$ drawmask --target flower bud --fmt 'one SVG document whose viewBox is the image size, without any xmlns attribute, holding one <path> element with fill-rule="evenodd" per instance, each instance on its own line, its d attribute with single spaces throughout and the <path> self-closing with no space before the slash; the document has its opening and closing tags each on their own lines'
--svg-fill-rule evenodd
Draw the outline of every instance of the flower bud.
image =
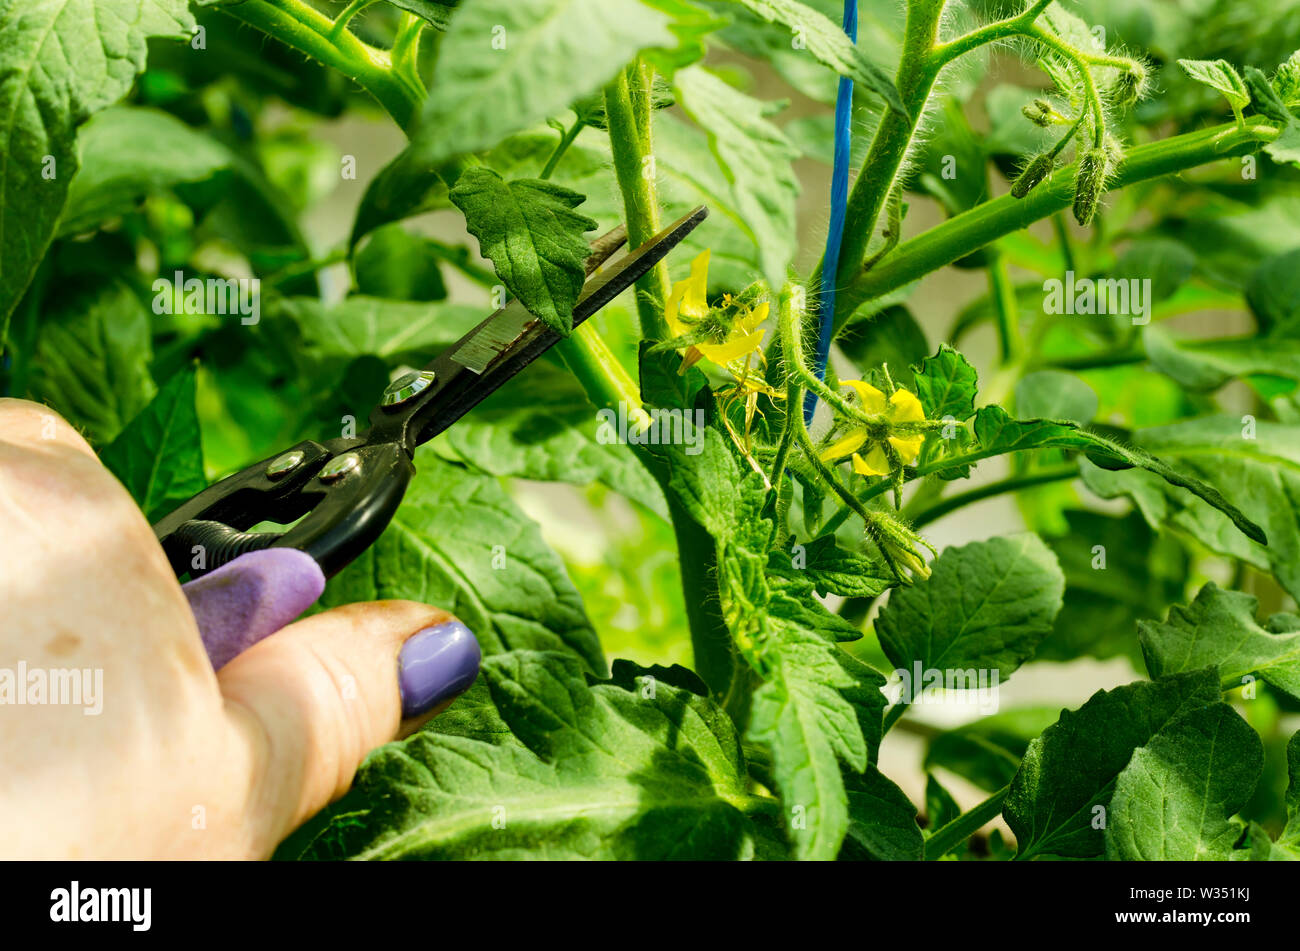
<svg viewBox="0 0 1300 951">
<path fill-rule="evenodd" d="M 1022 113 L 1027 119 L 1035 124 L 1045 128 L 1052 126 L 1054 119 L 1054 111 L 1049 103 L 1042 99 L 1037 99 L 1022 108 Z"/>
<path fill-rule="evenodd" d="M 1055 158 L 1049 154 L 1044 153 L 1037 156 L 1029 163 L 1011 186 L 1011 194 L 1018 199 L 1022 199 L 1051 173 L 1055 165 Z"/>
<path fill-rule="evenodd" d="M 1141 99 L 1145 91 L 1147 77 L 1145 69 L 1139 63 L 1131 63 L 1128 69 L 1119 74 L 1114 89 L 1114 101 L 1122 107 L 1128 107 L 1133 105 Z"/>
<path fill-rule="evenodd" d="M 1106 180 L 1109 168 L 1109 157 L 1105 148 L 1092 148 L 1083 154 L 1080 160 L 1077 174 L 1073 210 L 1074 216 L 1080 225 L 1087 226 L 1092 222 L 1100 199 L 1106 190 Z"/>
</svg>

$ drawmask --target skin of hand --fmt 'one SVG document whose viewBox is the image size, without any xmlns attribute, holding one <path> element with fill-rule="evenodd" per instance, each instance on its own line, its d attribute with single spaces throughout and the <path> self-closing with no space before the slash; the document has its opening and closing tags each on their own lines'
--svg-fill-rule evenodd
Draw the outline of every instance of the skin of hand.
<svg viewBox="0 0 1300 951">
<path fill-rule="evenodd" d="M 480 653 L 467 629 L 444 611 L 419 603 L 395 601 L 348 605 L 308 617 L 267 636 L 214 672 L 189 604 L 146 520 L 123 486 L 102 466 L 84 439 L 47 407 L 0 398 L 0 605 L 0 669 L 102 670 L 102 710 L 91 716 L 83 704 L 0 705 L 0 853 L 9 858 L 266 858 L 291 830 L 346 791 L 362 758 L 376 746 L 412 731 L 471 685 Z"/>
</svg>

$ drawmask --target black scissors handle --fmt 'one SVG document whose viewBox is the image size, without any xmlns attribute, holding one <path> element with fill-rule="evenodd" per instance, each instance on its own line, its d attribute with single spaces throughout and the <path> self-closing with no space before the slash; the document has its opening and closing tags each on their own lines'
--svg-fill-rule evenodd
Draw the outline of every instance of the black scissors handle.
<svg viewBox="0 0 1300 951">
<path fill-rule="evenodd" d="M 370 418 L 370 428 L 360 436 L 318 441 L 307 440 L 254 464 L 210 486 L 156 523 L 153 529 L 177 575 L 200 576 L 249 551 L 273 547 L 294 547 L 314 557 L 327 577 L 335 575 L 377 540 L 395 513 L 414 473 L 414 449 L 446 429 L 563 338 L 513 303 L 487 319 L 424 368 L 392 384 Z M 707 216 L 702 205 L 605 270 L 590 277 L 572 315 L 575 328 L 643 276 Z M 608 257 L 619 245 L 605 237 L 593 245 L 593 260 Z M 292 526 L 283 532 L 255 532 L 249 530 L 266 521 Z"/>
</svg>

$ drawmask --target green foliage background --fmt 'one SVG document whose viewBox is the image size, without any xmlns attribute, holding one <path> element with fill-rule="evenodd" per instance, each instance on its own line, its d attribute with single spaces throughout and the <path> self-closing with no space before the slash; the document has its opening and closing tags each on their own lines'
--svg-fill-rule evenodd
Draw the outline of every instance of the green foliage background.
<svg viewBox="0 0 1300 951">
<path fill-rule="evenodd" d="M 282 845 L 281 858 L 791 858 L 996 860 L 1033 857 L 1271 859 L 1300 857 L 1300 615 L 1300 59 L 1300 4 L 1270 0 L 1060 0 L 1044 13 L 1053 37 L 1142 59 L 1152 92 L 1131 108 L 1107 107 L 1108 130 L 1127 150 L 1088 229 L 1068 218 L 1076 179 L 1063 167 L 1022 201 L 999 195 L 1055 138 L 1021 113 L 1037 97 L 1071 108 L 1019 41 L 976 49 L 945 69 L 880 192 L 881 212 L 855 234 L 868 265 L 845 277 L 831 376 L 901 384 L 956 435 L 929 434 L 896 514 L 889 480 L 853 475 L 847 487 L 866 512 L 927 532 L 940 550 L 926 577 L 899 578 L 882 540 L 827 485 L 810 455 L 783 457 L 784 406 L 765 394 L 750 453 L 742 452 L 717 368 L 687 374 L 639 344 L 656 336 L 668 277 L 657 274 L 593 320 L 611 356 L 593 377 L 590 339 L 576 335 L 421 452 L 409 498 L 379 543 L 329 584 L 323 604 L 402 596 L 447 606 L 474 630 L 487 655 L 479 683 L 421 733 L 373 753 L 349 794 Z M 331 436 L 366 412 L 397 368 L 420 365 L 484 316 L 502 286 L 548 324 L 567 330 L 590 238 L 626 220 L 631 233 L 704 202 L 712 215 L 672 259 L 674 278 L 707 247 L 711 298 L 764 281 L 776 315 L 787 278 L 811 282 L 823 236 L 833 103 L 839 74 L 856 79 L 854 168 L 910 113 L 904 4 L 864 4 L 857 48 L 838 33 L 839 0 L 427 0 L 371 4 L 323 41 L 324 15 L 290 0 L 187 4 L 179 0 L 0 0 L 0 321 L 2 393 L 44 401 L 81 428 L 152 519 L 214 480 L 305 436 Z M 882 693 L 887 671 L 922 667 L 994 670 L 1021 683 L 1061 663 L 1105 689 L 1059 702 L 1034 696 L 950 729 Z M 599 385 L 624 380 L 648 406 L 706 411 L 703 453 L 604 444 L 598 437 Z M 1043 282 L 1065 276 L 1152 281 L 1152 321 L 1045 314 Z M 259 277 L 261 318 L 157 312 L 155 280 Z M 910 0 L 912 12 L 946 6 L 945 41 L 1021 8 L 988 0 Z M 788 365 L 775 345 L 768 369 L 778 392 Z M 390 68 L 363 54 L 363 42 L 392 52 Z"/>
</svg>

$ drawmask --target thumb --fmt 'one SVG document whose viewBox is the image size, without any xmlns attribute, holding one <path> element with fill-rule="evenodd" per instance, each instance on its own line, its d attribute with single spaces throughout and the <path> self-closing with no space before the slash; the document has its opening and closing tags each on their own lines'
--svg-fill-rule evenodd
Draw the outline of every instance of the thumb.
<svg viewBox="0 0 1300 951">
<path fill-rule="evenodd" d="M 236 730 L 247 740 L 252 771 L 246 811 L 256 852 L 268 854 L 286 834 L 347 790 L 358 766 L 369 750 L 396 737 L 401 726 L 414 727 L 419 719 L 440 711 L 475 681 L 480 661 L 479 644 L 464 624 L 442 610 L 414 602 L 388 601 L 347 605 L 301 620 L 264 639 L 221 668 L 217 679 Z"/>
</svg>

